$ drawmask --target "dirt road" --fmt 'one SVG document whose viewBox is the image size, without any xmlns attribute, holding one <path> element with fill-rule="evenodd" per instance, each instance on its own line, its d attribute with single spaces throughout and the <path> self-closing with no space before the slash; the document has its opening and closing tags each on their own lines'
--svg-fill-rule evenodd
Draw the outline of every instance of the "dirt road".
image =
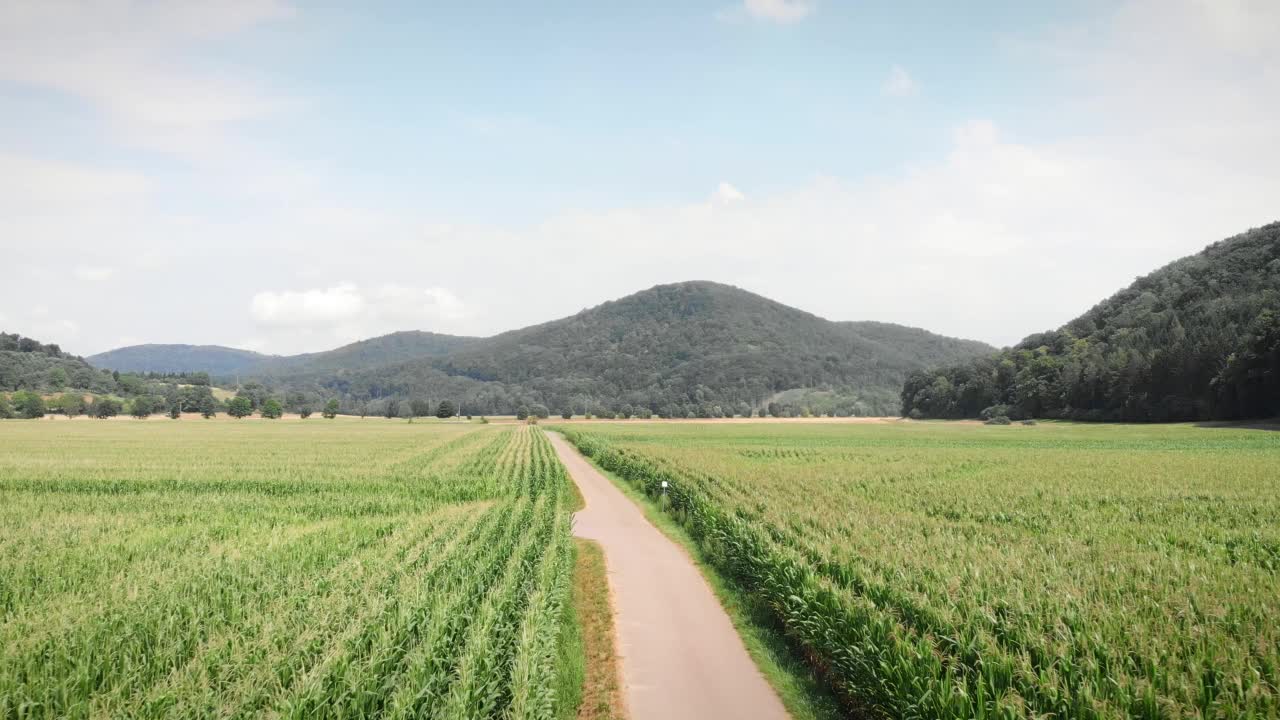
<svg viewBox="0 0 1280 720">
<path fill-rule="evenodd" d="M 604 549 L 609 582 L 614 598 L 624 694 L 632 720 L 731 719 L 781 720 L 788 717 L 783 705 L 754 664 L 721 605 L 684 550 L 672 542 L 646 520 L 639 508 L 592 466 L 558 434 L 547 433 L 555 449 L 586 500 L 586 507 L 575 515 L 575 535 L 597 541 Z"/>
</svg>

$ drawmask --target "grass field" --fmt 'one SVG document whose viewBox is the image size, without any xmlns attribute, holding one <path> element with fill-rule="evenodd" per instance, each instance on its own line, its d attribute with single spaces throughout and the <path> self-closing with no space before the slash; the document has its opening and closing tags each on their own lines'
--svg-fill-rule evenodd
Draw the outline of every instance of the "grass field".
<svg viewBox="0 0 1280 720">
<path fill-rule="evenodd" d="M 563 718 L 561 637 L 573 572 L 567 481 L 544 436 L 532 427 L 341 420 L 285 423 L 7 422 L 0 429 L 0 718 L 111 717 L 319 717 Z"/>
<path fill-rule="evenodd" d="M 722 572 L 766 602 L 800 653 L 818 666 L 856 714 L 910 718 L 1179 718 L 1278 717 L 1280 705 L 1280 432 L 1196 427 L 1041 424 L 1033 427 L 930 423 L 820 425 L 654 424 L 564 425 L 565 434 L 596 462 L 656 496 L 662 479 L 671 482 L 666 504 Z"/>
</svg>

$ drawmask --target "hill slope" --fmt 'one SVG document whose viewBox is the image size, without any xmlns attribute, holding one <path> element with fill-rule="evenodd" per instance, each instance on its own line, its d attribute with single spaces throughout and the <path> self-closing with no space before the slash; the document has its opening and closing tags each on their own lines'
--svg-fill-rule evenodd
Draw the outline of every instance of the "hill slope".
<svg viewBox="0 0 1280 720">
<path fill-rule="evenodd" d="M 97 367 L 124 372 L 179 373 L 184 372 L 206 372 L 212 375 L 224 376 L 237 374 L 271 359 L 270 356 L 247 350 L 215 345 L 159 344 L 143 344 L 115 349 L 86 357 L 87 362 Z"/>
<path fill-rule="evenodd" d="M 902 413 L 930 417 L 974 417 L 990 406 L 1017 416 L 1104 420 L 1155 421 L 1252 418 L 1280 414 L 1280 222 L 1215 243 L 1196 255 L 1178 260 L 1140 279 L 1056 331 L 1033 335 L 997 355 L 934 372 L 913 374 L 903 386 Z"/>
<path fill-rule="evenodd" d="M 98 392 L 106 392 L 115 390 L 115 382 L 109 373 L 103 373 L 87 364 L 83 358 L 63 352 L 57 344 L 43 344 L 31 338 L 0 332 L 0 392 L 23 390 L 43 392 L 73 388 Z"/>
<path fill-rule="evenodd" d="M 718 407 L 756 406 L 778 392 L 795 388 L 820 388 L 836 394 L 850 411 L 857 402 L 865 413 L 896 410 L 898 388 L 907 373 L 937 362 L 956 362 L 993 351 L 984 344 L 941 337 L 921 330 L 881 324 L 835 323 L 730 286 L 704 281 L 659 286 L 558 320 L 473 341 L 454 353 L 385 367 L 310 380 L 325 390 L 336 391 L 353 400 L 408 396 L 463 399 L 477 413 L 509 412 L 517 404 L 539 403 L 551 408 L 615 408 L 623 405 L 694 414 Z"/>
<path fill-rule="evenodd" d="M 261 362 L 249 371 L 270 375 L 357 369 L 369 368 L 421 358 L 441 356 L 467 347 L 477 342 L 479 338 L 441 334 L 422 331 L 402 331 L 360 341 L 327 351 L 274 358 Z"/>
</svg>

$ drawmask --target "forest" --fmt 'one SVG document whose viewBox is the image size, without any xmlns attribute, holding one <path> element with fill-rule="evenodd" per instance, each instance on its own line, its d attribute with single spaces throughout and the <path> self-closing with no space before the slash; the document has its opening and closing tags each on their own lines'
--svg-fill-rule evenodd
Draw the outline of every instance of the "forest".
<svg viewBox="0 0 1280 720">
<path fill-rule="evenodd" d="M 909 375 L 901 392 L 902 415 L 918 418 L 1055 418 L 1094 421 L 1178 421 L 1233 420 L 1270 417 L 1280 414 L 1280 223 L 1273 223 L 1213 244 L 1195 255 L 1178 260 L 1140 279 L 1057 330 L 1036 334 L 996 354 Z"/>
</svg>

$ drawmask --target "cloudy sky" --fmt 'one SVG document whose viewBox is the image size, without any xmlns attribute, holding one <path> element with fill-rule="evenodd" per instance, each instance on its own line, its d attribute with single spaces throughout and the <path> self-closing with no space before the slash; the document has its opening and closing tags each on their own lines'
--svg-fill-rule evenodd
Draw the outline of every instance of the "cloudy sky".
<svg viewBox="0 0 1280 720">
<path fill-rule="evenodd" d="M 941 3 L 780 0 L 319 3 L 274 1 L 7 0 L 0 4 L 0 326 L 85 354 L 138 342 L 219 343 L 281 353 L 321 349 L 400 328 L 483 335 L 553 318 L 662 282 L 704 278 L 731 283 L 835 320 L 877 319 L 1005 345 L 1073 317 L 1137 276 L 1224 237 L 1280 218 L 1280 4 L 1274 0 L 1155 0 Z"/>
</svg>

